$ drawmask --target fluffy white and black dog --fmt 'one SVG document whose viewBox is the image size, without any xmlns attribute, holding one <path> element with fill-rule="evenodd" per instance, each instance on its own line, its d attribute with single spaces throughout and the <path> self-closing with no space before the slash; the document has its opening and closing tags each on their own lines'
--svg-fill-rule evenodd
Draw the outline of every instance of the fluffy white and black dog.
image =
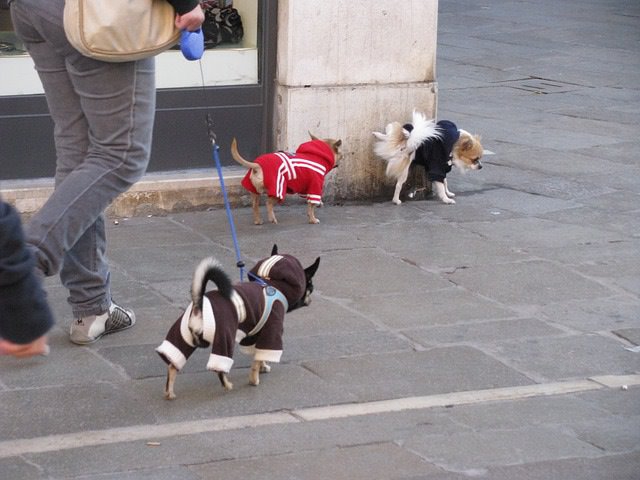
<svg viewBox="0 0 640 480">
<path fill-rule="evenodd" d="M 398 121 L 387 124 L 385 133 L 373 132 L 377 140 L 374 146 L 374 153 L 387 162 L 386 175 L 396 181 L 395 191 L 392 201 L 397 205 L 401 204 L 400 195 L 403 184 L 406 182 L 412 163 L 423 166 L 435 194 L 443 203 L 454 204 L 454 195 L 448 188 L 446 177 L 453 165 L 462 171 L 482 169 L 480 160 L 484 151 L 479 137 L 459 128 L 449 120 L 436 121 L 428 118 L 422 113 L 414 110 L 411 123 L 402 124 Z"/>
<path fill-rule="evenodd" d="M 318 269 L 320 258 L 305 269 L 293 255 L 278 254 L 278 247 L 274 245 L 271 256 L 259 261 L 251 270 L 249 276 L 253 281 L 233 284 L 216 259 L 206 258 L 197 267 L 193 277 L 191 291 L 192 302 L 170 329 L 165 339 L 156 350 L 168 367 L 164 398 L 171 400 L 175 398 L 174 385 L 177 375 L 196 348 L 211 348 L 211 353 L 207 365 L 208 370 L 216 372 L 225 389 L 230 390 L 233 386 L 226 376 L 233 364 L 234 345 L 237 341 L 244 353 L 254 355 L 249 378 L 251 385 L 259 385 L 259 373 L 271 371 L 267 362 L 279 362 L 282 354 L 284 321 L 285 313 L 310 304 L 313 287 L 312 278 Z M 219 289 L 205 292 L 207 281 L 213 281 Z"/>
</svg>

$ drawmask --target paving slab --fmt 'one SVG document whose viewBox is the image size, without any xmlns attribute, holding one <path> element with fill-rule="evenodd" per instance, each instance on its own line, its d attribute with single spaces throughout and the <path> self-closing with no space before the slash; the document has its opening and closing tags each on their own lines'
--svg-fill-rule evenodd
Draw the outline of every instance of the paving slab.
<svg viewBox="0 0 640 480">
<path fill-rule="evenodd" d="M 285 346 L 286 350 L 281 361 L 288 362 L 302 363 L 312 360 L 328 360 L 343 357 L 370 355 L 374 353 L 387 353 L 409 351 L 413 350 L 413 345 L 403 337 L 391 331 L 365 331 L 358 332 L 305 337 L 286 342 Z"/>
<path fill-rule="evenodd" d="M 231 369 L 229 377 L 234 386 L 232 391 L 224 390 L 215 374 L 207 371 L 190 373 L 186 372 L 178 375 L 175 385 L 176 399 L 172 401 L 164 400 L 165 376 L 144 378 L 126 386 L 126 390 L 151 413 L 157 421 L 165 423 L 181 421 L 244 415 L 285 410 L 304 406 L 308 407 L 357 401 L 358 397 L 352 390 L 322 378 L 308 369 L 297 365 L 287 364 L 273 364 L 271 373 L 260 375 L 260 385 L 256 387 L 249 384 L 249 367 Z"/>
<path fill-rule="evenodd" d="M 480 432 L 464 432 L 451 435 L 417 435 L 407 440 L 404 447 L 416 452 L 426 460 L 450 471 L 466 473 L 471 476 L 480 474 L 484 468 L 497 465 L 518 465 L 569 457 L 588 458 L 598 457 L 602 454 L 601 450 L 585 442 L 576 439 L 553 428 L 532 427 L 509 430 L 484 430 Z"/>
<path fill-rule="evenodd" d="M 478 350 L 467 347 L 448 347 L 416 352 L 373 355 L 316 362 L 305 362 L 305 367 L 317 375 L 330 385 L 341 386 L 359 399 L 379 400 L 409 396 L 492 388 L 504 386 L 527 385 L 534 382 L 522 374 Z"/>
<path fill-rule="evenodd" d="M 12 358 L 0 357 L 0 381 L 8 387 L 27 390 L 34 388 L 55 387 L 73 382 L 117 382 L 123 379 L 121 374 L 108 363 L 94 354 L 89 348 L 69 348 L 68 334 L 64 333 L 59 336 L 56 342 L 52 342 L 50 355 L 46 357 L 37 357 L 25 361 L 21 361 Z"/>
<path fill-rule="evenodd" d="M 506 341 L 525 341 L 530 338 L 564 335 L 563 331 L 535 318 L 524 318 L 522 319 L 509 319 L 494 321 L 463 322 L 459 321 L 452 325 L 403 330 L 404 334 L 422 344 L 433 345 L 461 344 L 472 345 L 478 348 L 486 344 L 490 345 Z"/>
<path fill-rule="evenodd" d="M 638 326 L 638 313 L 640 309 L 640 302 L 625 295 L 617 295 L 611 297 L 599 299 L 593 299 L 587 302 L 575 300 L 558 302 L 541 307 L 540 311 L 546 319 L 556 324 L 564 325 L 581 332 L 588 332 L 611 331 L 621 328 L 632 328 Z"/>
<path fill-rule="evenodd" d="M 26 480 L 46 478 L 38 467 L 19 457 L 12 458 L 6 458 L 0 459 L 0 472 L 2 472 L 3 478 L 10 479 L 22 479 Z"/>
<path fill-rule="evenodd" d="M 619 233 L 605 231 L 588 226 L 557 222 L 533 217 L 507 219 L 499 222 L 467 223 L 463 227 L 483 236 L 488 241 L 493 241 L 499 243 L 504 243 L 521 248 L 537 247 L 541 249 L 535 253 L 543 256 L 546 249 L 552 249 L 560 247 L 571 247 L 586 244 L 599 244 L 622 241 L 624 237 Z"/>
<path fill-rule="evenodd" d="M 640 415 L 640 391 L 632 388 L 625 390 L 616 388 L 614 389 L 605 389 L 597 392 L 581 393 L 577 395 L 580 399 L 621 418 L 633 418 Z"/>
<path fill-rule="evenodd" d="M 629 451 L 638 450 L 640 443 L 640 414 L 633 417 L 600 418 L 594 419 L 588 422 L 580 422 L 571 427 L 571 431 L 579 438 L 607 452 L 618 453 L 625 453 Z"/>
<path fill-rule="evenodd" d="M 535 375 L 539 378 L 558 380 L 568 378 L 579 378 L 592 375 L 602 374 L 606 372 L 620 374 L 634 373 L 640 369 L 640 355 L 625 350 L 622 343 L 610 338 L 597 335 L 576 335 L 556 338 L 546 337 L 520 342 L 505 343 L 497 346 L 495 351 L 499 358 L 508 359 L 509 364 Z"/>
<path fill-rule="evenodd" d="M 84 447 L 58 452 L 24 455 L 30 464 L 35 465 L 44 472 L 44 478 L 73 478 L 85 476 L 99 478 L 103 475 L 119 478 L 129 475 L 136 479 L 138 475 L 147 475 L 178 467 L 185 464 L 193 464 L 205 462 L 211 459 L 211 444 L 208 438 L 202 435 L 191 435 L 187 437 L 179 437 L 163 440 L 159 446 L 147 444 L 155 439 L 136 442 L 127 442 L 95 447 Z M 177 470 L 185 475 L 188 480 L 190 473 L 186 468 Z"/>
<path fill-rule="evenodd" d="M 399 293 L 412 292 L 417 295 L 425 291 L 442 289 L 451 286 L 448 281 L 433 273 L 416 268 L 407 268 L 406 262 L 399 258 L 395 258 L 376 248 L 335 251 L 322 259 L 322 267 L 328 271 L 333 272 L 331 282 L 323 283 L 321 288 L 324 295 L 339 298 L 379 294 Z M 381 275 L 371 275 L 371 265 L 375 265 Z"/>
<path fill-rule="evenodd" d="M 636 345 L 640 345 L 640 328 L 632 328 L 630 329 L 622 329 L 613 331 L 614 334 Z"/>
<path fill-rule="evenodd" d="M 347 335 L 360 332 L 367 332 L 375 328 L 375 324 L 369 319 L 352 308 L 348 300 L 328 298 L 324 296 L 322 289 L 324 284 L 323 277 L 318 276 L 318 281 L 314 283 L 314 292 L 310 306 L 302 310 L 288 314 L 285 323 L 285 340 L 288 345 L 294 345 L 302 338 L 307 338 L 319 335 Z"/>
<path fill-rule="evenodd" d="M 98 474 L 82 476 L 82 480 L 200 480 L 202 477 L 191 472 L 188 467 L 170 467 L 166 468 L 135 469 L 129 472 L 123 471 L 107 474 Z"/>
<path fill-rule="evenodd" d="M 558 425 L 564 425 L 567 433 L 577 425 L 587 425 L 595 421 L 607 422 L 614 425 L 620 417 L 604 410 L 592 402 L 585 401 L 580 395 L 569 395 L 565 396 L 525 398 L 507 404 L 500 402 L 477 405 L 467 405 L 457 406 L 449 411 L 450 420 L 466 426 L 472 431 L 495 430 L 511 430 L 529 427 L 548 427 L 552 428 Z M 582 438 L 573 431 L 575 437 Z"/>
<path fill-rule="evenodd" d="M 486 475 L 495 480 L 511 480 L 515 479 L 524 480 L 563 480 L 567 479 L 578 480 L 633 480 L 640 469 L 640 456 L 636 453 L 606 456 L 592 458 L 581 458 L 561 459 L 550 461 L 529 463 L 525 465 L 505 467 L 491 468 L 486 471 Z"/>
<path fill-rule="evenodd" d="M 637 211 L 631 211 L 612 216 L 608 211 L 595 209 L 591 207 L 578 207 L 574 209 L 550 213 L 540 217 L 546 219 L 568 224 L 586 224 L 599 229 L 610 230 L 622 234 L 627 238 L 632 237 L 636 232 L 640 231 L 640 216 Z M 626 240 L 633 252 L 637 254 L 638 246 Z M 587 223 L 586 219 L 590 220 Z"/>
<path fill-rule="evenodd" d="M 614 291 L 601 284 L 585 278 L 569 269 L 547 261 L 527 261 L 515 263 L 490 265 L 481 269 L 473 267 L 453 272 L 447 277 L 454 283 L 473 292 L 495 300 L 504 304 L 519 305 L 543 305 L 555 302 L 579 299 L 583 300 L 606 297 L 610 297 Z"/>
<path fill-rule="evenodd" d="M 40 388 L 34 391 L 30 389 L 0 392 L 0 400 L 3 406 L 0 412 L 0 432 L 2 432 L 2 440 L 28 438 L 56 434 L 117 427 L 126 425 L 155 422 L 155 418 L 144 403 L 138 401 L 137 396 L 128 394 L 124 389 L 112 384 L 96 382 L 90 384 Z M 29 414 L 29 420 L 16 422 L 15 415 L 23 415 L 26 410 Z"/>
<path fill-rule="evenodd" d="M 515 312 L 461 288 L 452 287 L 435 291 L 424 291 L 418 295 L 425 308 L 415 306 L 415 293 L 394 294 L 362 297 L 353 299 L 351 304 L 354 309 L 371 319 L 389 328 L 396 329 L 406 329 L 439 325 L 448 325 L 466 321 L 504 318 L 513 316 Z"/>
<path fill-rule="evenodd" d="M 503 243 L 491 242 L 468 227 L 466 222 L 462 224 L 434 225 L 428 222 L 416 222 L 395 231 L 382 232 L 374 226 L 367 227 L 367 237 L 386 252 L 400 258 L 410 265 L 415 265 L 423 270 L 439 273 L 443 270 L 450 271 L 460 267 L 523 260 L 530 258 L 521 251 Z M 436 215 L 444 215 L 454 207 L 429 201 L 421 202 L 420 208 L 432 208 Z M 439 282 L 422 286 L 423 290 L 431 290 L 433 286 L 440 288 L 450 285 Z M 494 218 L 494 222 L 502 221 L 502 216 L 492 215 L 493 209 L 488 212 Z M 396 278 L 390 277 L 389 280 L 395 282 Z"/>
<path fill-rule="evenodd" d="M 400 478 L 439 472 L 437 467 L 423 460 L 419 456 L 393 444 L 379 444 L 347 447 L 319 451 L 301 452 L 278 456 L 263 457 L 254 461 L 234 460 L 217 462 L 213 465 L 201 465 L 190 468 L 204 477 L 213 469 L 219 475 L 226 477 L 237 475 L 249 480 L 263 479 L 266 471 L 272 478 L 310 480 L 319 480 L 345 478 L 356 480 L 367 480 L 373 478 Z"/>
</svg>

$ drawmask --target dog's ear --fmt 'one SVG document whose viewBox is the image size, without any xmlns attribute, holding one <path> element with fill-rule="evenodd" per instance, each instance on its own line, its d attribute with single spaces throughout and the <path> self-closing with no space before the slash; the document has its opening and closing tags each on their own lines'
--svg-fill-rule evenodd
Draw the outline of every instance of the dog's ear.
<svg viewBox="0 0 640 480">
<path fill-rule="evenodd" d="M 334 146 L 336 148 L 338 148 L 342 146 L 342 141 L 341 139 L 337 139 L 339 140 L 335 141 Z"/>
<path fill-rule="evenodd" d="M 462 150 L 464 151 L 472 149 L 474 145 L 474 140 L 470 138 L 468 138 L 464 140 L 462 144 Z"/>
<path fill-rule="evenodd" d="M 277 244 L 274 244 L 272 248 L 271 256 L 277 255 L 278 253 L 278 249 Z"/>
<path fill-rule="evenodd" d="M 320 139 L 315 136 L 309 131 L 308 130 L 309 135 L 312 140 L 318 140 Z"/>
<path fill-rule="evenodd" d="M 318 257 L 312 265 L 306 268 L 305 269 L 305 276 L 307 280 L 310 280 L 315 274 L 316 273 L 319 266 L 320 261 L 320 257 Z"/>
</svg>

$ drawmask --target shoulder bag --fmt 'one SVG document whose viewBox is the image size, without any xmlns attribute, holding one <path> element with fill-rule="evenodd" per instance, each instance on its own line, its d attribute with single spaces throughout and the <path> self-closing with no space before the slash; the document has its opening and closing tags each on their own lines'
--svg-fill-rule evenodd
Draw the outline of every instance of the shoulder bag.
<svg viewBox="0 0 640 480">
<path fill-rule="evenodd" d="M 179 39 L 180 33 L 175 26 L 175 10 L 166 0 L 66 0 L 64 10 L 64 29 L 70 44 L 85 56 L 108 62 L 121 62 L 137 60 L 155 55 L 175 45 Z"/>
</svg>

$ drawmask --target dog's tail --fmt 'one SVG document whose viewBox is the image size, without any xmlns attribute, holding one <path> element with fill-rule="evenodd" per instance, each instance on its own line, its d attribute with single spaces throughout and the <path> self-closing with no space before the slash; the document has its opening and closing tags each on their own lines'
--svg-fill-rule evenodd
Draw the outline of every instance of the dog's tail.
<svg viewBox="0 0 640 480">
<path fill-rule="evenodd" d="M 425 115 L 421 112 L 414 110 L 412 117 L 412 123 L 403 126 L 407 139 L 406 143 L 407 147 L 411 152 L 415 152 L 420 146 L 423 143 L 427 140 L 435 138 L 440 138 L 442 134 L 437 127 L 435 120 L 431 119 L 427 119 Z"/>
<path fill-rule="evenodd" d="M 203 299 L 208 281 L 213 281 L 216 285 L 221 295 L 225 298 L 230 299 L 233 291 L 233 286 L 230 278 L 223 269 L 219 261 L 211 257 L 202 260 L 195 270 L 192 282 L 191 294 L 193 305 L 193 312 L 202 312 L 203 304 Z"/>
<path fill-rule="evenodd" d="M 386 162 L 386 176 L 396 179 L 406 170 L 411 162 L 411 153 L 407 148 L 407 139 L 409 132 L 405 130 L 399 122 L 392 122 L 386 126 L 385 133 L 373 132 L 378 141 L 374 145 L 374 150 L 375 154 Z"/>
<path fill-rule="evenodd" d="M 253 162 L 248 161 L 241 156 L 238 150 L 237 141 L 234 136 L 231 143 L 231 153 L 234 160 L 241 165 L 247 168 L 254 170 L 258 169 L 259 165 Z"/>
<path fill-rule="evenodd" d="M 378 141 L 374 145 L 374 153 L 386 161 L 386 176 L 397 180 L 409 167 L 414 157 L 415 151 L 427 140 L 433 138 L 439 138 L 441 134 L 434 120 L 428 118 L 421 112 L 414 110 L 412 116 L 412 122 L 403 125 L 398 122 L 393 122 L 387 125 L 385 133 L 373 132 Z"/>
</svg>

